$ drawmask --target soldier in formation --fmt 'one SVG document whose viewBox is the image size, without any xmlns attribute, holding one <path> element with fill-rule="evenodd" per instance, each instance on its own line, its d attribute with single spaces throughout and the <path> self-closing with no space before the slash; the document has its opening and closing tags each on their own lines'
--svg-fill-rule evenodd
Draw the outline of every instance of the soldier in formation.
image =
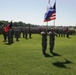
<svg viewBox="0 0 76 75">
<path fill-rule="evenodd" d="M 53 52 L 55 41 L 55 37 L 56 33 L 55 33 L 53 28 L 52 27 L 48 34 L 49 36 L 49 45 L 50 53 L 54 53 Z"/>
<path fill-rule="evenodd" d="M 42 38 L 42 52 L 45 56 L 46 53 L 47 43 L 47 36 L 46 29 L 45 29 L 41 32 Z"/>
</svg>

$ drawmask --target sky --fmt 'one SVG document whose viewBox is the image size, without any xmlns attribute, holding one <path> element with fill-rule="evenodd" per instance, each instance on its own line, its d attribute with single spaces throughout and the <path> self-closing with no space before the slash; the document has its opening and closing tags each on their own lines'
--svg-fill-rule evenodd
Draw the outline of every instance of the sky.
<svg viewBox="0 0 76 75">
<path fill-rule="evenodd" d="M 11 20 L 14 22 L 18 22 L 21 21 L 25 23 L 28 23 L 36 25 L 48 25 L 46 24 L 48 23 L 44 22 L 44 14 L 45 14 L 48 3 L 48 0 L 0 0 L 0 20 L 12 21 Z M 76 0 L 56 0 L 56 14 L 55 26 L 76 26 Z M 54 21 L 49 21 L 48 24 L 49 26 L 54 25 Z M 53 7 L 53 5 L 55 1 L 55 0 L 50 0 L 51 7 L 52 5 Z"/>
</svg>

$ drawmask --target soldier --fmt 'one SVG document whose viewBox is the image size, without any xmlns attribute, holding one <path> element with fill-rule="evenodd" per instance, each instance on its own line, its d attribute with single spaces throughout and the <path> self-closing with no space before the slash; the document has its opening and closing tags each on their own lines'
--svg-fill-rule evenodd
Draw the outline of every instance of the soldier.
<svg viewBox="0 0 76 75">
<path fill-rule="evenodd" d="M 56 34 L 52 28 L 51 27 L 51 32 L 50 30 L 48 34 L 49 36 L 49 41 L 50 49 L 50 53 L 53 53 L 54 46 L 55 36 Z"/>
<path fill-rule="evenodd" d="M 29 37 L 31 40 L 32 36 L 31 38 L 32 34 L 31 30 L 29 30 L 29 31 Z"/>
<path fill-rule="evenodd" d="M 66 31 L 66 37 L 69 38 L 69 28 L 67 26 Z"/>
<path fill-rule="evenodd" d="M 32 30 L 29 24 L 29 37 L 31 40 L 32 36 L 31 38 L 32 34 Z"/>
<path fill-rule="evenodd" d="M 7 32 L 5 32 L 4 28 L 6 27 L 2 26 L 2 33 L 4 38 L 4 42 L 6 42 L 7 36 Z"/>
<path fill-rule="evenodd" d="M 26 29 L 22 28 L 22 33 L 24 39 L 25 36 L 25 30 Z"/>
<path fill-rule="evenodd" d="M 12 30 L 10 28 L 7 33 L 8 35 L 8 43 L 9 45 L 13 42 L 11 42 L 12 39 L 11 34 Z"/>
<path fill-rule="evenodd" d="M 15 35 L 16 41 L 19 41 L 19 29 L 17 28 L 15 28 Z"/>
<path fill-rule="evenodd" d="M 26 27 L 25 32 L 25 38 L 28 39 L 28 29 Z"/>
<path fill-rule="evenodd" d="M 13 38 L 14 32 L 14 28 L 12 26 L 11 31 L 11 43 L 14 43 Z"/>
<path fill-rule="evenodd" d="M 0 25 L 0 36 L 2 33 L 2 27 Z"/>
<path fill-rule="evenodd" d="M 42 38 L 42 51 L 44 55 L 46 54 L 47 42 L 47 36 L 46 29 L 45 29 L 41 32 Z"/>
</svg>

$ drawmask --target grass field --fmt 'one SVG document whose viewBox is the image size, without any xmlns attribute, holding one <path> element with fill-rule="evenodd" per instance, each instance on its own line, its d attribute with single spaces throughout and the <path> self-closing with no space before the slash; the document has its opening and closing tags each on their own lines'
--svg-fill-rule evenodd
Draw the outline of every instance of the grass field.
<svg viewBox="0 0 76 75">
<path fill-rule="evenodd" d="M 1 41 L 3 41 L 3 37 L 4 36 L 0 35 L 0 75 L 76 75 L 76 36 L 70 36 L 70 38 L 62 37 L 56 37 L 55 45 L 54 50 L 54 52 L 57 54 L 55 55 L 50 54 L 49 47 L 49 37 L 48 40 L 48 44 L 47 51 L 46 51 L 49 55 L 50 56 L 46 57 L 42 54 L 41 39 L 41 35 L 37 34 L 33 34 L 32 37 L 34 38 L 26 40 L 25 38 L 20 38 L 19 40 L 21 41 L 17 42 L 16 42 L 14 38 L 14 43 L 12 45 L 8 45 L 6 44 L 7 42 L 5 43 Z"/>
</svg>

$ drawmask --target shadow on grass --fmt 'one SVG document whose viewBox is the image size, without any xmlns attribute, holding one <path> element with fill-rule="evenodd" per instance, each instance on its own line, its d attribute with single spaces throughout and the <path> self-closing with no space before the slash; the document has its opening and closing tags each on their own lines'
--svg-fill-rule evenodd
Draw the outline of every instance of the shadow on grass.
<svg viewBox="0 0 76 75">
<path fill-rule="evenodd" d="M 53 52 L 54 53 L 50 53 L 54 56 L 52 56 L 47 53 L 44 54 L 45 57 L 49 57 L 58 56 L 62 56 L 58 54 Z"/>
<path fill-rule="evenodd" d="M 46 57 L 50 57 L 54 59 L 55 60 L 57 61 L 53 63 L 51 63 L 55 66 L 61 68 L 71 69 L 71 68 L 66 66 L 66 64 L 72 64 L 72 62 L 62 57 L 65 61 L 66 62 L 61 62 L 54 58 L 52 57 L 57 56 L 62 56 L 60 54 L 52 52 L 51 54 L 54 56 L 52 56 L 46 53 L 43 55 Z"/>
<path fill-rule="evenodd" d="M 66 59 L 65 58 L 65 62 L 60 62 L 58 61 L 54 63 L 52 63 L 53 65 L 60 68 L 64 68 L 71 69 L 70 67 L 65 66 L 65 64 L 71 64 L 72 62 Z"/>
<path fill-rule="evenodd" d="M 66 37 L 69 38 L 71 37 Z"/>
<path fill-rule="evenodd" d="M 62 56 L 60 54 L 52 52 L 51 54 L 54 56 Z"/>
<path fill-rule="evenodd" d="M 44 56 L 47 57 L 53 57 L 49 55 L 50 54 L 45 53 Z"/>
<path fill-rule="evenodd" d="M 11 43 L 3 43 L 6 45 L 11 45 L 15 42 Z"/>
<path fill-rule="evenodd" d="M 6 45 L 10 45 L 12 44 L 4 43 Z"/>
</svg>

